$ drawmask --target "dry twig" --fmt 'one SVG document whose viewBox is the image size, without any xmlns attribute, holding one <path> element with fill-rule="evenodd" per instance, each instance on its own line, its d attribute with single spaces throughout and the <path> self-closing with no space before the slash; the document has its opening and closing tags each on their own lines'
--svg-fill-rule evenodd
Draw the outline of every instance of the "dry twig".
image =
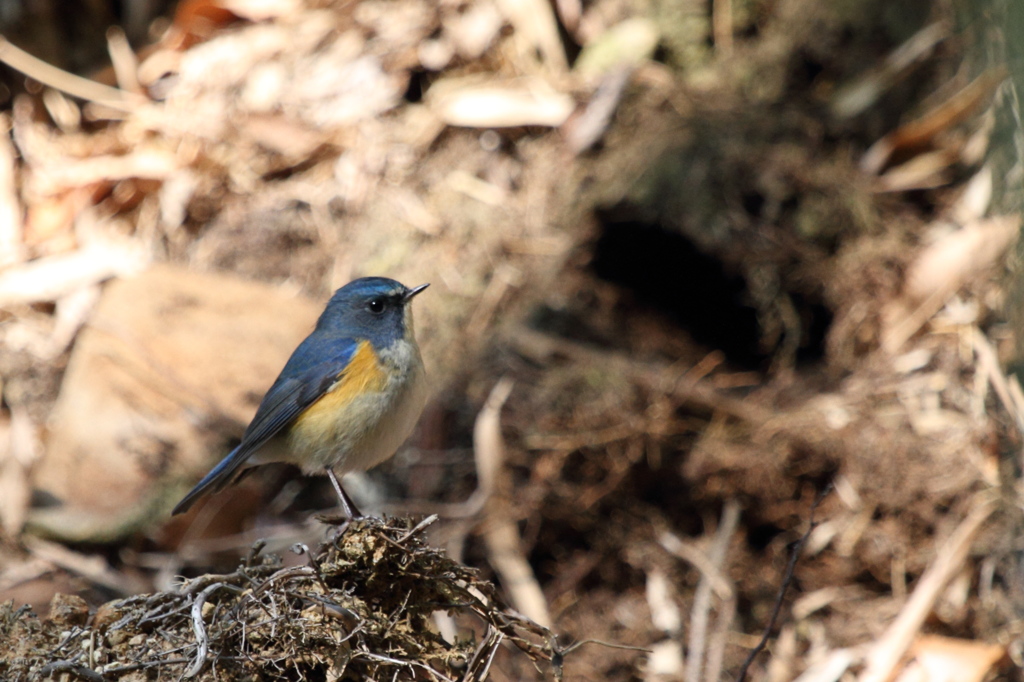
<svg viewBox="0 0 1024 682">
<path fill-rule="evenodd" d="M 976 499 L 972 510 L 940 548 L 934 561 L 922 575 L 913 593 L 894 622 L 876 642 L 867 654 L 865 670 L 859 678 L 860 682 L 883 682 L 891 677 L 895 667 L 910 645 L 945 587 L 962 569 L 974 540 L 986 521 L 996 508 L 996 501 L 988 492 L 982 492 Z"/>
<path fill-rule="evenodd" d="M 706 641 L 707 627 L 711 606 L 712 580 L 706 575 L 701 578 L 694 595 L 694 603 L 691 611 L 688 654 L 684 679 L 696 682 L 700 681 L 707 646 Z M 708 555 L 709 562 L 719 574 L 731 539 L 739 522 L 740 514 L 740 505 L 731 499 L 724 507 L 721 520 Z M 721 652 L 716 652 L 715 670 L 708 668 L 708 673 L 714 672 L 714 676 L 704 676 L 710 682 L 717 682 L 721 664 Z M 731 595 L 731 589 L 726 593 Z"/>
<path fill-rule="evenodd" d="M 756 657 L 763 651 L 774 628 L 782 607 L 786 593 L 793 580 L 795 567 L 803 548 L 815 527 L 814 514 L 820 504 L 833 488 L 830 484 L 819 493 L 811 507 L 807 529 L 793 547 L 783 580 L 776 598 L 772 611 L 761 638 L 757 645 L 751 650 L 741 666 L 737 678 L 737 682 L 743 682 L 746 678 L 749 667 Z"/>
<path fill-rule="evenodd" d="M 457 679 L 470 661 L 480 681 L 501 641 L 511 642 L 537 664 L 560 658 L 551 633 L 501 605 L 488 584 L 478 580 L 473 570 L 459 565 L 424 544 L 421 533 L 409 535 L 412 523 L 354 522 L 341 536 L 310 554 L 310 565 L 280 568 L 280 558 L 267 555 L 259 565 L 244 565 L 231 574 L 200 576 L 174 591 L 130 597 L 101 606 L 89 625 L 60 633 L 8 605 L 0 605 L 0 640 L 23 642 L 16 659 L 10 650 L 0 650 L 0 668 L 8 679 L 28 679 L 29 672 L 53 664 L 53 670 L 92 679 L 158 666 L 167 676 L 208 680 L 253 677 L 280 679 L 285 664 L 302 678 L 388 679 L 402 675 L 446 681 Z M 450 643 L 424 636 L 427 621 L 437 609 L 481 620 L 489 633 L 482 648 L 465 639 Z M 69 652 L 87 650 L 93 638 L 108 644 L 93 651 L 89 664 L 69 657 Z"/>
<path fill-rule="evenodd" d="M 15 46 L 0 35 L 0 61 L 41 83 L 80 98 L 95 102 L 104 106 L 123 111 L 133 111 L 146 100 L 142 97 L 75 75 L 44 62 Z"/>
</svg>

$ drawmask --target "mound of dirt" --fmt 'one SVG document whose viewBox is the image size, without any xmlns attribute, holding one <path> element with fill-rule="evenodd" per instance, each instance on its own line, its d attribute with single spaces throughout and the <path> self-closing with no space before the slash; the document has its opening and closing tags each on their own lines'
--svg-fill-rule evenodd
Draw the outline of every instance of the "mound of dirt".
<svg viewBox="0 0 1024 682">
<path fill-rule="evenodd" d="M 353 523 L 312 553 L 304 545 L 295 549 L 308 554 L 307 565 L 283 567 L 279 556 L 260 557 L 258 544 L 236 572 L 188 580 L 175 591 L 141 595 L 105 603 L 92 616 L 81 597 L 57 595 L 44 621 L 10 603 L 0 606 L 0 675 L 11 682 L 69 674 L 81 680 L 154 680 L 172 677 L 198 680 L 419 679 L 483 680 L 501 642 L 508 641 L 551 674 L 558 663 L 553 634 L 502 606 L 491 586 L 474 571 L 425 546 L 420 527 L 389 521 L 366 520 Z M 475 622 L 480 637 L 447 640 L 438 633 L 436 618 Z"/>
</svg>

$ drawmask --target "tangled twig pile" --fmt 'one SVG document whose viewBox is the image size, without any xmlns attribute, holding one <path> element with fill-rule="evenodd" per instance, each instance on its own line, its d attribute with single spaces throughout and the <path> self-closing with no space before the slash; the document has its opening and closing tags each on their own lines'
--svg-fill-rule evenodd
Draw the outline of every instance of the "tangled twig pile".
<svg viewBox="0 0 1024 682">
<path fill-rule="evenodd" d="M 507 639 L 540 668 L 553 669 L 550 663 L 558 660 L 552 633 L 502 606 L 491 585 L 478 579 L 475 570 L 462 566 L 425 544 L 421 533 L 424 523 L 412 528 L 406 520 L 358 521 L 311 553 L 305 565 L 283 566 L 280 556 L 259 557 L 260 543 L 236 572 L 204 576 L 185 583 L 178 590 L 131 597 L 103 605 L 90 620 L 84 601 L 63 595 L 48 619 L 40 621 L 26 610 L 0 605 L 0 639 L 20 645 L 4 650 L 0 663 L 2 677 L 13 682 L 64 673 L 88 681 L 166 679 L 168 675 L 196 680 L 274 679 L 278 680 L 339 679 L 482 680 L 501 643 Z M 477 621 L 469 626 L 481 635 L 446 641 L 431 624 L 436 613 Z"/>
</svg>

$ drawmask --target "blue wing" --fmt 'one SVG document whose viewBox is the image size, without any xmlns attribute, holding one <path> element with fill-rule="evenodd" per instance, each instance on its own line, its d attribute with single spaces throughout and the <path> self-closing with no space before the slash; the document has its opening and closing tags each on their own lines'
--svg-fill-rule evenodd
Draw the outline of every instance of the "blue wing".
<svg viewBox="0 0 1024 682">
<path fill-rule="evenodd" d="M 197 499 L 208 492 L 219 490 L 233 480 L 238 470 L 254 452 L 288 425 L 326 392 L 348 365 L 358 348 L 358 341 L 350 338 L 341 338 L 315 331 L 296 348 L 275 382 L 267 392 L 245 432 L 239 445 L 208 473 L 174 508 L 172 515 L 186 512 Z"/>
</svg>

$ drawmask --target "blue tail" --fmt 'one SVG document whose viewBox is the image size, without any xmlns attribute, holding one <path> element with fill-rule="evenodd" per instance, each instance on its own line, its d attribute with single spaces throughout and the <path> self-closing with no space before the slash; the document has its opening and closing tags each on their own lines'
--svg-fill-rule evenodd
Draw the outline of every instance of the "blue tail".
<svg viewBox="0 0 1024 682">
<path fill-rule="evenodd" d="M 225 457 L 178 503 L 172 511 L 172 515 L 184 513 L 204 494 L 220 490 L 234 479 L 236 472 L 247 458 L 248 452 L 240 453 L 241 444 Z"/>
</svg>

